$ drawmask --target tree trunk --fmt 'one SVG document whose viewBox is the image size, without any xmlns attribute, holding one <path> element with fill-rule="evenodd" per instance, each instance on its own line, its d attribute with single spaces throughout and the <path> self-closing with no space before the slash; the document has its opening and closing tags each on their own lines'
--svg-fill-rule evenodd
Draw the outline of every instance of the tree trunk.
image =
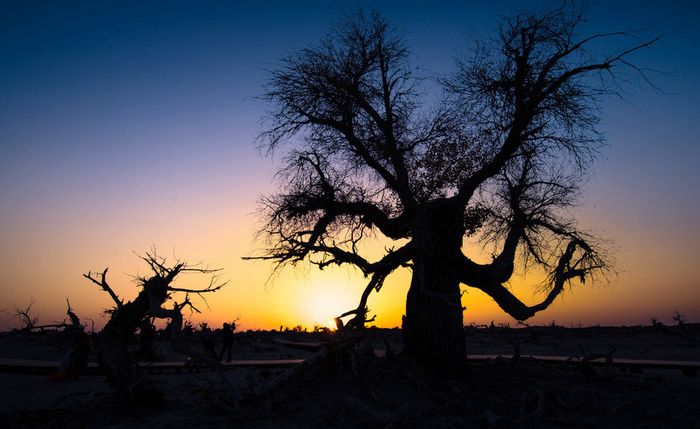
<svg viewBox="0 0 700 429">
<path fill-rule="evenodd" d="M 126 400 L 148 405 L 159 405 L 163 399 L 163 394 L 145 375 L 129 355 L 128 344 L 130 338 L 147 315 L 150 308 L 146 292 L 142 291 L 135 300 L 124 305 L 120 308 L 114 310 L 112 316 L 99 335 L 98 364 L 107 377 L 109 384 Z"/>
<path fill-rule="evenodd" d="M 449 200 L 437 200 L 419 210 L 414 229 L 413 245 L 415 250 L 412 281 L 407 296 L 406 313 L 403 319 L 403 333 L 406 350 L 419 362 L 429 369 L 439 373 L 457 373 L 462 367 L 466 354 L 463 328 L 460 283 L 455 267 L 456 258 L 460 255 L 464 228 L 463 211 Z"/>
</svg>

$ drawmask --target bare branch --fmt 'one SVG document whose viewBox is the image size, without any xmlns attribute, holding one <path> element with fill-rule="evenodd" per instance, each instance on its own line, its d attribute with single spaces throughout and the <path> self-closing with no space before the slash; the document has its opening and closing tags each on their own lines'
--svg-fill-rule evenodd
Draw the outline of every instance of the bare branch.
<svg viewBox="0 0 700 429">
<path fill-rule="evenodd" d="M 112 289 L 107 282 L 106 276 L 108 269 L 106 267 L 102 273 L 98 273 L 94 275 L 91 271 L 86 274 L 82 276 L 91 281 L 97 285 L 110 295 L 117 308 L 121 308 L 123 305 L 122 299 L 121 301 L 116 294 Z"/>
<path fill-rule="evenodd" d="M 527 306 L 510 292 L 507 288 L 495 281 L 474 282 L 469 286 L 474 286 L 488 294 L 503 310 L 517 320 L 522 321 L 547 308 L 564 289 L 565 285 L 576 277 L 583 283 L 587 276 L 594 275 L 596 271 L 604 270 L 609 267 L 605 262 L 585 241 L 578 239 L 572 239 L 567 245 L 565 250 L 561 255 L 557 265 L 550 275 L 550 288 L 544 300 L 535 305 Z M 577 250 L 582 254 L 576 257 Z"/>
<path fill-rule="evenodd" d="M 32 298 L 27 306 L 23 308 L 15 307 L 15 313 L 14 317 L 19 320 L 22 324 L 22 330 L 31 330 L 35 327 L 38 322 L 39 318 L 32 313 L 32 308 L 36 301 Z"/>
<path fill-rule="evenodd" d="M 228 284 L 228 281 L 216 284 L 211 284 L 207 287 L 203 289 L 195 289 L 183 288 L 169 287 L 168 290 L 172 292 L 181 292 L 199 294 L 214 292 L 219 290 Z"/>
<path fill-rule="evenodd" d="M 479 171 L 464 180 L 459 187 L 460 198 L 466 203 L 481 184 L 498 173 L 517 153 L 519 149 L 548 130 L 555 130 L 560 136 L 550 135 L 550 141 L 568 141 L 563 147 L 576 157 L 596 148 L 589 144 L 596 140 L 581 139 L 586 133 L 595 135 L 594 126 L 598 115 L 593 111 L 599 96 L 609 93 L 602 81 L 595 85 L 596 72 L 609 71 L 616 65 L 625 66 L 638 73 L 648 81 L 642 69 L 633 65 L 627 58 L 634 52 L 652 46 L 659 38 L 639 42 L 616 54 L 605 57 L 598 61 L 590 59 L 586 48 L 589 43 L 599 39 L 615 37 L 632 37 L 624 32 L 601 33 L 576 40 L 576 27 L 581 20 L 568 18 L 565 10 L 555 10 L 540 16 L 522 15 L 505 22 L 498 42 L 502 49 L 483 49 L 481 56 L 462 66 L 460 72 L 454 80 L 447 83 L 449 90 L 463 99 L 462 105 L 485 126 L 500 134 L 501 138 L 496 140 L 492 157 Z"/>
</svg>

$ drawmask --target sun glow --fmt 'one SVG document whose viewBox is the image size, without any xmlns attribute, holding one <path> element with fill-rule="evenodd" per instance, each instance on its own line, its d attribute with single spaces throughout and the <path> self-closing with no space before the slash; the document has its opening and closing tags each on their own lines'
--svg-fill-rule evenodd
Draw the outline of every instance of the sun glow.
<svg viewBox="0 0 700 429">
<path fill-rule="evenodd" d="M 360 291 L 350 282 L 346 280 L 315 282 L 304 289 L 306 293 L 300 298 L 303 302 L 303 306 L 306 320 L 313 326 L 320 326 L 335 329 L 335 325 L 334 318 L 355 307 L 358 300 Z"/>
</svg>

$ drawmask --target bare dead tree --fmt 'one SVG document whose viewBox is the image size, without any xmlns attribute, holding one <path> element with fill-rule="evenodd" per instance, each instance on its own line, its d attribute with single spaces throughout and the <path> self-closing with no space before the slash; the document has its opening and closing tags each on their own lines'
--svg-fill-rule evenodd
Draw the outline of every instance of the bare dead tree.
<svg viewBox="0 0 700 429">
<path fill-rule="evenodd" d="M 33 314 L 32 308 L 36 301 L 32 298 L 29 304 L 24 308 L 15 307 L 15 316 L 22 324 L 21 330 L 25 331 L 42 330 L 52 328 L 78 328 L 83 329 L 83 327 L 80 323 L 80 320 L 77 315 L 73 312 L 68 299 L 66 299 L 67 307 L 67 314 L 71 320 L 70 324 L 66 323 L 65 319 L 61 322 L 57 322 L 50 324 L 37 325 L 39 318 Z"/>
<path fill-rule="evenodd" d="M 521 321 L 548 307 L 565 288 L 602 273 L 611 266 L 601 242 L 578 228 L 569 212 L 578 200 L 581 185 L 604 140 L 596 128 L 600 100 L 619 91 L 626 76 L 644 76 L 644 70 L 631 63 L 632 54 L 657 40 L 641 40 L 623 32 L 580 35 L 583 14 L 567 6 L 503 20 L 496 40 L 479 43 L 470 58 L 459 63 L 456 75 L 441 81 L 446 93 L 437 105 L 426 105 L 421 79 L 409 62 L 409 51 L 382 17 L 359 15 L 340 24 L 316 46 L 306 48 L 285 59 L 266 82 L 263 97 L 270 105 L 265 131 L 260 135 L 261 147 L 271 153 L 283 151 L 285 166 L 277 173 L 281 191 L 261 200 L 261 211 L 266 223 L 259 233 L 267 241 L 261 253 L 248 259 L 272 260 L 278 268 L 306 261 L 321 268 L 334 264 L 353 266 L 370 279 L 355 313 L 361 326 L 370 292 L 380 290 L 387 276 L 403 265 L 413 270 L 402 328 L 406 349 L 424 364 L 434 368 L 455 368 L 465 354 L 460 284 L 476 288 L 491 296 L 506 313 Z M 527 306 L 506 287 L 518 262 L 543 267 L 549 274 L 543 301 Z M 363 256 L 363 245 L 377 237 L 397 243 L 374 261 Z M 467 236 L 479 241 L 483 251 L 493 253 L 492 261 L 480 264 L 462 250 Z M 609 46 L 616 41 L 624 48 L 601 55 L 590 50 L 601 40 Z"/>
<path fill-rule="evenodd" d="M 224 382 L 232 393 L 232 388 L 219 362 L 194 349 L 189 348 L 180 338 L 183 324 L 182 310 L 187 307 L 194 311 L 199 312 L 190 299 L 190 293 L 203 298 L 207 294 L 216 292 L 227 284 L 218 278 L 219 270 L 190 265 L 178 260 L 172 265 L 167 264 L 165 259 L 158 256 L 154 250 L 140 257 L 152 269 L 152 275 L 148 277 L 136 277 L 141 290 L 135 299 L 125 302 L 119 298 L 107 281 L 107 269 L 97 274 L 89 272 L 83 276 L 97 285 L 110 296 L 115 305 L 109 312 L 111 317 L 99 335 L 98 360 L 100 366 L 107 375 L 108 381 L 120 395 L 127 399 L 140 403 L 156 404 L 162 401 L 162 392 L 155 387 L 130 357 L 127 348 L 128 340 L 142 324 L 145 319 L 151 318 L 170 319 L 170 346 L 175 350 L 206 363 L 219 372 Z M 187 273 L 212 274 L 209 286 L 198 289 L 176 287 L 172 284 L 178 276 Z M 184 299 L 179 303 L 172 298 L 177 293 L 185 293 Z M 170 308 L 165 307 L 169 300 L 173 300 Z"/>
<path fill-rule="evenodd" d="M 682 326 L 685 324 L 686 320 L 684 316 L 679 312 L 675 310 L 672 318 L 676 323 L 678 326 Z"/>
<path fill-rule="evenodd" d="M 32 308 L 36 301 L 32 298 L 29 303 L 26 307 L 22 308 L 15 306 L 15 312 L 14 317 L 18 319 L 21 324 L 21 330 L 30 331 L 35 328 L 38 322 L 39 318 L 33 314 Z"/>
</svg>

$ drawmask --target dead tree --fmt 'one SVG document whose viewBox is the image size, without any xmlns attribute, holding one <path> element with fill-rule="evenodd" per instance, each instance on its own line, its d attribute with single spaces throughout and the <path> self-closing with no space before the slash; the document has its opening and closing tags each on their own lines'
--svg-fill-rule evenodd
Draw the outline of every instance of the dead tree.
<svg viewBox="0 0 700 429">
<path fill-rule="evenodd" d="M 124 303 L 107 282 L 107 268 L 101 274 L 89 272 L 83 276 L 97 285 L 113 299 L 114 307 L 107 311 L 111 317 L 99 335 L 99 344 L 97 352 L 99 365 L 107 376 L 108 381 L 124 399 L 144 404 L 159 404 L 163 398 L 162 393 L 146 376 L 131 358 L 127 348 L 128 341 L 147 318 L 170 319 L 170 346 L 175 350 L 204 362 L 219 371 L 226 384 L 231 387 L 223 372 L 219 362 L 206 356 L 202 353 L 186 346 L 180 339 L 183 321 L 182 310 L 186 307 L 198 312 L 190 300 L 190 293 L 200 296 L 220 290 L 227 283 L 218 281 L 216 274 L 219 270 L 203 268 L 178 261 L 172 266 L 166 265 L 165 259 L 160 257 L 154 251 L 141 257 L 148 265 L 152 271 L 151 277 L 139 277 L 138 282 L 141 290 L 135 299 Z M 177 276 L 184 273 L 214 274 L 208 287 L 197 289 L 174 287 L 173 283 Z M 173 300 L 171 309 L 164 307 L 175 293 L 185 293 L 184 299 L 179 303 Z"/>
<path fill-rule="evenodd" d="M 65 321 L 49 324 L 38 325 L 39 318 L 33 314 L 32 308 L 35 303 L 35 299 L 31 299 L 29 304 L 24 308 L 15 307 L 15 318 L 19 320 L 22 324 L 22 331 L 42 330 L 52 328 L 56 329 L 61 328 L 67 329 L 78 328 L 82 330 L 83 328 L 77 315 L 73 312 L 68 299 L 66 299 L 67 307 L 67 314 L 71 322 L 70 325 Z"/>
<path fill-rule="evenodd" d="M 410 267 L 413 276 L 407 293 L 403 332 L 406 349 L 422 363 L 433 368 L 458 368 L 465 354 L 460 284 L 488 293 L 503 310 L 517 320 L 525 320 L 549 306 L 565 288 L 603 272 L 611 266 L 599 241 L 579 228 L 568 212 L 577 203 L 581 185 L 604 139 L 596 129 L 601 99 L 616 92 L 622 76 L 645 76 L 629 57 L 654 43 L 619 33 L 581 35 L 582 14 L 565 6 L 558 9 L 504 19 L 494 41 L 478 44 L 471 59 L 459 63 L 456 75 L 441 82 L 446 94 L 436 105 L 426 105 L 424 81 L 410 64 L 409 51 L 381 17 L 360 15 L 339 24 L 322 42 L 284 59 L 266 83 L 263 96 L 269 103 L 267 126 L 261 136 L 262 145 L 269 153 L 283 151 L 286 164 L 278 173 L 281 191 L 262 200 L 261 213 L 267 222 L 260 232 L 266 243 L 260 254 L 250 258 L 273 261 L 279 267 L 307 262 L 322 268 L 332 265 L 353 266 L 370 279 L 355 311 L 355 326 L 364 323 L 367 295 L 382 288 L 385 278 L 400 267 Z M 519 263 L 527 269 L 534 264 L 549 272 L 543 301 L 527 306 L 506 286 Z M 396 242 L 376 261 L 364 257 L 366 238 L 378 237 Z M 602 41 L 623 45 L 621 49 L 598 55 L 591 50 Z M 467 256 L 463 243 L 468 236 L 481 245 L 480 251 Z M 489 262 L 476 262 L 485 253 L 494 255 Z"/>
<path fill-rule="evenodd" d="M 21 330 L 26 331 L 30 331 L 35 328 L 38 322 L 39 318 L 32 313 L 32 308 L 36 301 L 33 299 L 31 299 L 28 305 L 24 308 L 20 308 L 15 306 L 15 312 L 14 317 L 20 321 L 21 325 Z"/>
</svg>

